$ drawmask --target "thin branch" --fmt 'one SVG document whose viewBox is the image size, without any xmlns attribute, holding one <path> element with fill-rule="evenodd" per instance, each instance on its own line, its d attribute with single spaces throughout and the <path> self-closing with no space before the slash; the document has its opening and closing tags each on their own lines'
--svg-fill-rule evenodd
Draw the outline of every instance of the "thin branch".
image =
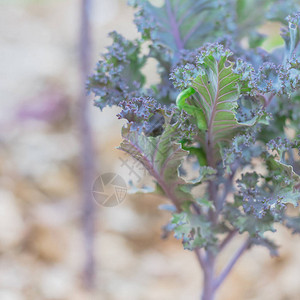
<svg viewBox="0 0 300 300">
<path fill-rule="evenodd" d="M 271 94 L 267 100 L 267 104 L 268 106 L 271 102 L 275 95 L 276 94 Z"/>
<path fill-rule="evenodd" d="M 201 215 L 202 211 L 201 213 L 201 208 L 199 206 L 198 207 L 196 203 L 192 203 L 192 206 L 197 214 L 200 215 Z"/>
<path fill-rule="evenodd" d="M 242 245 L 234 255 L 231 260 L 228 264 L 223 270 L 217 279 L 216 279 L 214 287 L 216 289 L 220 287 L 220 286 L 226 278 L 238 260 L 245 251 L 245 250 L 249 248 L 250 244 L 250 239 L 248 238 Z"/>
<path fill-rule="evenodd" d="M 225 186 L 223 194 L 219 200 L 218 198 L 218 207 L 215 207 L 220 211 L 221 211 L 228 195 L 232 190 L 233 188 L 233 179 L 235 175 L 238 168 L 238 164 L 236 162 L 231 165 L 231 172 L 232 172 L 225 182 Z"/>
<path fill-rule="evenodd" d="M 264 101 L 263 107 L 266 108 L 271 102 L 275 95 L 274 93 L 271 93 L 268 98 L 267 95 L 262 94 L 258 93 L 258 96 L 261 96 Z"/>
<path fill-rule="evenodd" d="M 214 181 L 210 181 L 209 184 L 208 189 L 211 200 L 212 201 L 214 206 L 217 207 L 217 190 L 218 188 L 215 182 Z M 210 207 L 209 212 L 210 222 L 211 220 L 213 224 L 215 224 L 217 223 L 218 215 L 218 211 L 211 208 Z"/>
<path fill-rule="evenodd" d="M 238 232 L 237 229 L 233 229 L 235 230 L 230 231 L 228 234 L 221 243 L 219 247 L 219 251 L 222 251 L 228 244 L 232 239 L 232 238 L 236 236 L 237 232 Z"/>
<path fill-rule="evenodd" d="M 141 162 L 152 176 L 156 179 L 158 183 L 172 203 L 176 206 L 178 212 L 182 211 L 181 210 L 180 201 L 176 196 L 171 188 L 166 183 L 164 179 L 158 171 L 157 173 L 157 171 L 152 164 L 152 163 L 146 156 L 141 153 L 143 153 L 142 149 L 141 149 L 130 140 L 125 138 L 125 139 L 131 146 L 131 147 L 135 149 L 137 154 L 142 154 L 143 159 L 138 159 L 137 157 L 133 156 L 133 151 L 128 151 L 128 150 L 121 147 L 119 149 L 129 154 L 136 159 Z"/>
</svg>

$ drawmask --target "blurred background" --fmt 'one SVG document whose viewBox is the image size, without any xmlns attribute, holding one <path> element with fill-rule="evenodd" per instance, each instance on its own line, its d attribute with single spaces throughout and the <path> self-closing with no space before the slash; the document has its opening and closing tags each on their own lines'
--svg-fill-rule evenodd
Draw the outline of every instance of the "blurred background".
<svg viewBox="0 0 300 300">
<path fill-rule="evenodd" d="M 117 109 L 106 109 L 102 112 L 93 106 L 92 98 L 84 97 L 84 79 L 92 70 L 103 51 L 110 43 L 107 33 L 115 29 L 127 38 L 137 37 L 137 33 L 132 22 L 134 10 L 126 5 L 126 0 L 0 0 L 0 93 L 1 97 L 0 130 L 0 300 L 164 300 L 199 299 L 202 281 L 201 272 L 193 253 L 183 250 L 181 243 L 171 236 L 165 240 L 161 240 L 161 229 L 170 216 L 156 207 L 166 201 L 158 197 L 141 195 L 128 195 L 120 205 L 111 208 L 98 205 L 92 198 L 92 184 L 99 175 L 110 172 L 119 174 L 127 181 L 139 182 L 144 175 L 143 169 L 116 149 L 121 140 L 120 132 L 123 122 L 116 118 Z M 279 228 L 274 240 L 281 245 L 279 258 L 271 258 L 267 250 L 256 247 L 244 255 L 218 293 L 218 299 L 300 300 L 300 237 L 291 235 L 286 229 Z M 219 263 L 221 268 L 240 241 L 236 241 L 225 252 Z M 266 29 L 278 39 L 279 29 L 277 25 L 270 27 Z M 88 30 L 85 5 L 90 3 L 90 30 Z M 144 72 L 150 72 L 155 66 L 148 65 Z"/>
</svg>

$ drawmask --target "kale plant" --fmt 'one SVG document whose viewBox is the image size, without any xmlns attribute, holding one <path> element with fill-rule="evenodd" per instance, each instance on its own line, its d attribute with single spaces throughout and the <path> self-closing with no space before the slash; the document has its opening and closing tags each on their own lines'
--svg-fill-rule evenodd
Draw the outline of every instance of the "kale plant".
<svg viewBox="0 0 300 300">
<path fill-rule="evenodd" d="M 157 192 L 164 194 L 171 204 L 163 206 L 172 214 L 169 224 L 164 227 L 166 234 L 171 231 L 182 241 L 184 248 L 195 252 L 204 274 L 202 300 L 211 300 L 220 286 L 244 251 L 255 245 L 266 246 L 272 255 L 277 255 L 277 247 L 266 232 L 276 232 L 275 227 L 278 223 L 289 228 L 295 233 L 300 233 L 300 215 L 290 214 L 291 207 L 297 207 L 300 199 L 300 15 L 299 1 L 263 0 L 163 0 L 159 6 L 145 0 L 136 0 L 129 3 L 136 8 L 135 21 L 141 38 L 129 41 L 116 32 L 110 33 L 113 41 L 88 82 L 88 89 L 96 95 L 95 105 L 102 109 L 106 106 L 119 106 L 121 110 L 117 117 L 128 120 L 122 131 L 123 141 L 119 147 L 141 163 L 155 179 Z M 283 44 L 268 52 L 260 47 L 267 37 L 258 32 L 258 28 L 267 21 L 281 23 Z M 215 267 L 218 256 L 229 242 L 241 234 L 244 242 L 221 272 L 216 274 Z M 150 58 L 157 62 L 158 84 L 149 86 L 142 69 Z M 196 167 L 199 176 L 189 176 Z"/>
</svg>

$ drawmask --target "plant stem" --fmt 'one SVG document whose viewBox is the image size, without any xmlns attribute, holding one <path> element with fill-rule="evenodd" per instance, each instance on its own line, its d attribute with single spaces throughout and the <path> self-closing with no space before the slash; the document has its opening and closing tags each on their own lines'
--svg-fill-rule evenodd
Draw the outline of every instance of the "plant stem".
<svg viewBox="0 0 300 300">
<path fill-rule="evenodd" d="M 204 283 L 202 295 L 202 300 L 212 300 L 214 299 L 216 290 L 214 282 L 215 259 L 215 257 L 212 252 L 208 250 L 207 252 L 207 256 L 204 265 Z"/>
<path fill-rule="evenodd" d="M 214 299 L 215 291 L 216 291 L 214 281 L 214 275 L 215 257 L 212 252 L 208 251 L 204 253 L 203 254 L 204 250 L 200 248 L 196 248 L 195 251 L 196 255 L 204 274 L 203 287 L 203 289 L 201 299 L 204 300 L 212 300 Z"/>
<path fill-rule="evenodd" d="M 215 286 L 214 280 L 215 274 L 215 263 L 216 257 L 213 252 L 209 249 L 206 250 L 206 255 L 201 266 L 203 270 L 204 275 L 202 296 L 201 297 L 202 300 L 213 300 L 215 295 L 216 290 L 214 286 Z M 208 129 L 206 136 L 205 146 L 207 163 L 209 167 L 215 168 L 214 153 L 213 144 L 212 125 L 212 121 L 214 116 L 215 107 L 210 117 Z M 217 208 L 217 204 L 218 186 L 213 180 L 210 180 L 208 184 L 208 189 L 209 197 L 210 201 L 214 204 L 215 208 Z M 218 221 L 218 216 L 219 212 L 217 210 L 209 209 L 208 216 L 210 221 L 212 225 L 216 225 Z"/>
<path fill-rule="evenodd" d="M 203 252 L 204 250 L 200 248 L 196 248 L 195 251 L 196 255 L 204 274 L 203 287 L 202 295 L 200 300 L 212 300 L 215 298 L 215 294 L 217 290 L 225 280 L 236 263 L 241 256 L 250 245 L 250 239 L 247 239 L 238 250 L 234 255 L 228 264 L 217 278 L 215 276 L 215 267 L 216 257 L 212 251 L 208 250 L 204 254 Z M 232 231 L 228 236 L 230 238 L 223 240 L 226 241 L 234 236 L 235 236 L 236 231 Z M 223 241 L 221 245 L 225 246 Z"/>
<path fill-rule="evenodd" d="M 231 167 L 231 172 L 232 172 L 229 176 L 225 181 L 225 185 L 223 195 L 217 200 L 217 204 L 216 208 L 219 213 L 223 208 L 224 204 L 229 193 L 232 191 L 233 187 L 233 180 L 238 167 L 236 163 L 234 163 Z"/>
<path fill-rule="evenodd" d="M 234 255 L 231 260 L 221 273 L 217 279 L 215 283 L 215 289 L 216 289 L 221 285 L 228 275 L 238 260 L 244 252 L 250 245 L 250 241 L 251 240 L 247 239 L 238 250 Z"/>
<path fill-rule="evenodd" d="M 80 80 L 81 86 L 78 110 L 80 142 L 81 148 L 81 189 L 83 201 L 82 206 L 82 219 L 84 239 L 85 255 L 85 263 L 83 275 L 85 287 L 89 289 L 94 288 L 95 272 L 94 243 L 94 230 L 95 224 L 94 207 L 94 203 L 91 192 L 91 184 L 94 178 L 94 156 L 92 134 L 88 114 L 89 100 L 86 95 L 85 83 L 87 79 L 90 69 L 90 52 L 91 47 L 90 38 L 90 19 L 89 14 L 91 2 L 93 0 L 82 0 L 80 9 L 81 17 L 81 24 L 79 40 L 79 44 L 80 58 L 79 62 L 80 66 Z"/>
<path fill-rule="evenodd" d="M 237 233 L 238 232 L 235 228 L 234 230 L 230 231 L 228 234 L 221 243 L 219 247 L 219 251 L 222 251 L 232 239 Z"/>
<path fill-rule="evenodd" d="M 196 256 L 199 262 L 202 269 L 204 269 L 204 264 L 205 264 L 203 255 L 202 250 L 201 248 L 196 248 L 195 251 Z"/>
</svg>

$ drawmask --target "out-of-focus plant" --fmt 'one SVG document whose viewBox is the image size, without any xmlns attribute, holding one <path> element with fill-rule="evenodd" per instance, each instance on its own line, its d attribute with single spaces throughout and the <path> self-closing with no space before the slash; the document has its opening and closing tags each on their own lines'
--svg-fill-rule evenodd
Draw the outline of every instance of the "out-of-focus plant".
<svg viewBox="0 0 300 300">
<path fill-rule="evenodd" d="M 149 1 L 137 0 L 130 3 L 136 8 L 135 23 L 141 35 L 139 39 L 129 41 L 116 32 L 111 33 L 113 43 L 98 64 L 94 75 L 89 79 L 88 87 L 96 96 L 95 104 L 100 108 L 116 105 L 122 109 L 118 116 L 128 121 L 122 131 L 123 141 L 120 148 L 142 163 L 155 180 L 158 192 L 162 192 L 173 204 L 164 206 L 172 215 L 170 222 L 163 229 L 167 231 L 174 231 L 175 237 L 182 240 L 185 249 L 194 250 L 204 273 L 202 300 L 211 300 L 222 283 L 244 251 L 255 245 L 267 246 L 272 256 L 277 254 L 276 246 L 264 233 L 275 231 L 274 224 L 279 223 L 288 227 L 295 233 L 300 233 L 300 216 L 289 215 L 286 209 L 290 206 L 297 207 L 300 199 L 300 34 L 300 17 L 298 1 L 260 0 L 247 1 L 243 0 L 220 1 L 216 0 L 163 0 L 158 6 Z M 268 52 L 260 48 L 267 37 L 258 32 L 257 28 L 267 21 L 282 23 L 281 35 L 286 45 Z M 246 239 L 220 274 L 216 274 L 215 267 L 218 256 L 229 242 L 240 234 Z M 160 84 L 147 86 L 147 78 L 141 70 L 149 58 L 156 59 Z M 199 175 L 195 178 L 189 176 L 191 168 L 198 168 Z M 147 46 L 148 52 L 142 51 Z"/>
</svg>

